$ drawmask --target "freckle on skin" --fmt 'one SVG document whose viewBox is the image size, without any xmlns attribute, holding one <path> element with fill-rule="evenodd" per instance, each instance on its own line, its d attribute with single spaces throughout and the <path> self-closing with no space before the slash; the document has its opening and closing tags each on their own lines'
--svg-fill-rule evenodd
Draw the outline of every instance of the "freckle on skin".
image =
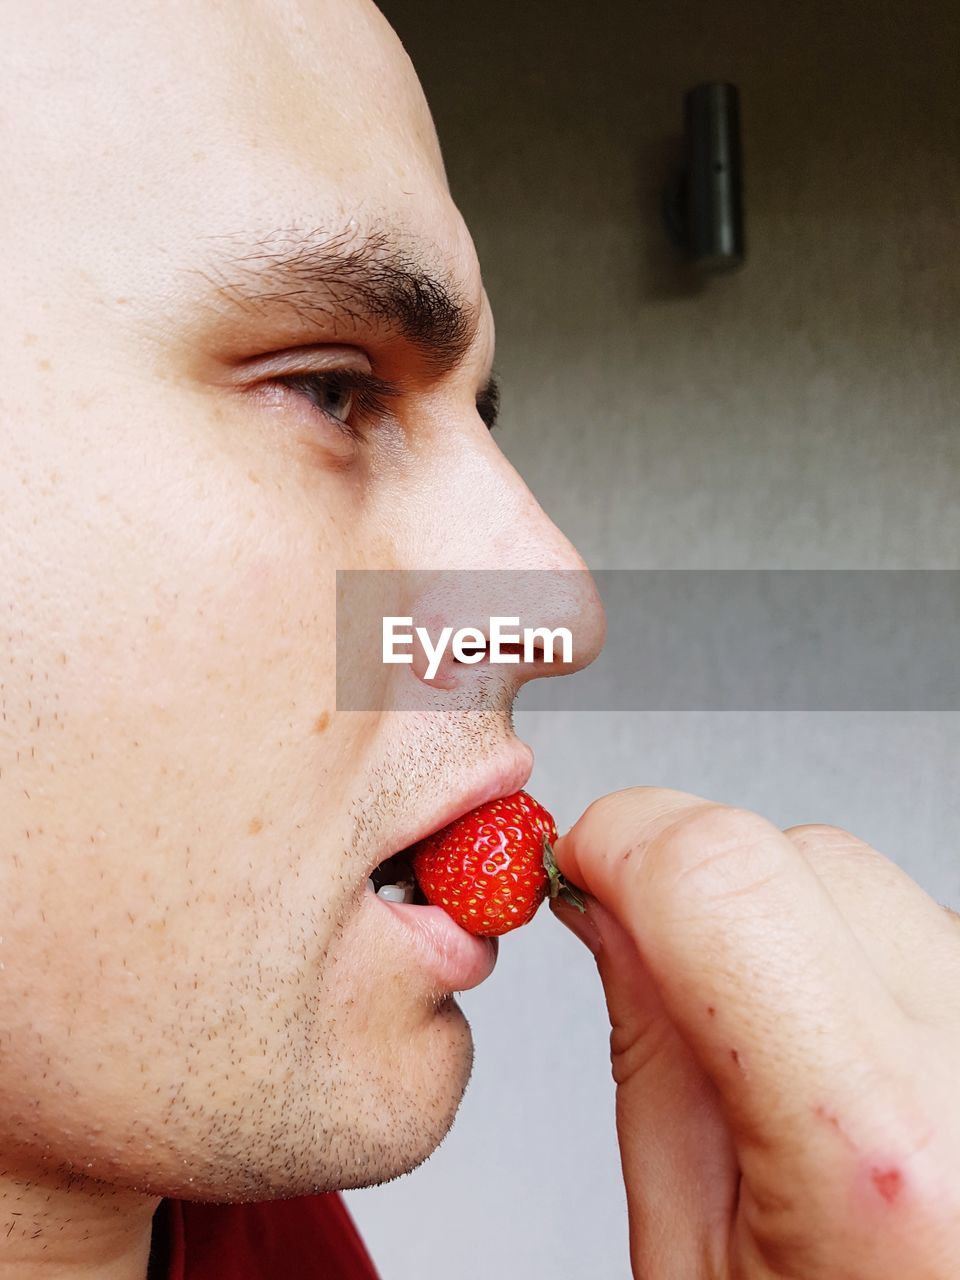
<svg viewBox="0 0 960 1280">
<path fill-rule="evenodd" d="M 248 830 L 250 834 L 258 834 L 263 828 L 263 820 L 259 817 L 255 816 L 250 821 Z"/>
<path fill-rule="evenodd" d="M 316 720 L 314 726 L 314 732 L 318 734 L 325 732 L 329 725 L 330 721 L 330 712 L 324 711 Z"/>
<path fill-rule="evenodd" d="M 707 1012 L 710 1017 L 714 1017 L 716 1014 L 716 1010 L 714 1006 L 707 1006 Z"/>
</svg>

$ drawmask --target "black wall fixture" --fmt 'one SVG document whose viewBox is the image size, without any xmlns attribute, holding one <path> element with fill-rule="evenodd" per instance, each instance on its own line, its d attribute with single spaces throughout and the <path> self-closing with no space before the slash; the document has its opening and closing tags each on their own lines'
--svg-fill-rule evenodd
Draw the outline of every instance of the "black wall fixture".
<svg viewBox="0 0 960 1280">
<path fill-rule="evenodd" d="M 703 83 L 689 90 L 684 96 L 684 145 L 683 168 L 664 193 L 664 215 L 672 238 L 692 264 L 704 271 L 719 272 L 739 267 L 745 259 L 739 96 L 736 86 L 725 83 Z"/>
</svg>

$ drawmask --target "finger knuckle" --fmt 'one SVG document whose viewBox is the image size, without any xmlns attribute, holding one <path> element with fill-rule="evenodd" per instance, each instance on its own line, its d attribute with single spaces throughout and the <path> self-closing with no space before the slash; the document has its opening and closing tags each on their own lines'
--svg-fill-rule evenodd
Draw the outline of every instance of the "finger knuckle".
<svg viewBox="0 0 960 1280">
<path fill-rule="evenodd" d="M 769 822 L 753 812 L 713 803 L 705 803 L 680 815 L 663 833 L 664 846 L 671 848 L 673 858 L 682 860 L 689 857 L 695 860 L 702 852 L 729 848 L 750 847 L 758 842 L 768 840 L 773 829 Z"/>
<path fill-rule="evenodd" d="M 788 827 L 783 834 L 796 845 L 804 849 L 811 848 L 868 848 L 865 842 L 842 827 L 821 823 L 807 823 Z"/>
<path fill-rule="evenodd" d="M 648 859 L 654 872 L 665 876 L 673 889 L 682 889 L 685 894 L 716 899 L 741 895 L 760 888 L 778 868 L 778 859 L 771 857 L 771 841 L 780 834 L 773 825 L 759 815 L 749 811 L 711 804 L 687 812 L 663 832 L 648 852 Z"/>
</svg>

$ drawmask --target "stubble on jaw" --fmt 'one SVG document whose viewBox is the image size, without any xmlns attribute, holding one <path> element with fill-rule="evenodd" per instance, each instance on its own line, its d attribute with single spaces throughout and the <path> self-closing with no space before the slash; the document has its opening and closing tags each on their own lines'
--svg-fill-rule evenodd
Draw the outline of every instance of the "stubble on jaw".
<svg viewBox="0 0 960 1280">
<path fill-rule="evenodd" d="M 242 1151 L 230 1138 L 238 1132 L 213 1115 L 190 1117 L 196 1131 L 218 1134 L 210 1144 L 218 1153 L 210 1174 L 229 1169 L 230 1199 L 263 1199 L 374 1185 L 402 1176 L 426 1161 L 450 1132 L 473 1071 L 476 1049 L 467 1019 L 450 992 L 436 988 L 414 996 L 403 974 L 393 974 L 398 999 L 409 1009 L 409 1000 L 420 1000 L 414 1051 L 420 1053 L 430 1092 L 419 1094 L 366 1055 L 361 1040 L 351 1038 L 351 1010 L 344 1007 L 339 979 L 355 957 L 350 956 L 350 923 L 367 885 L 353 880 L 364 857 L 375 856 L 389 841 L 389 829 L 434 802 L 425 794 L 469 775 L 506 736 L 512 696 L 477 688 L 460 699 L 458 713 L 434 718 L 428 732 L 395 737 L 370 767 L 363 794 L 350 802 L 351 834 L 339 857 L 345 871 L 322 912 L 336 914 L 325 943 L 300 976 L 299 1011 L 293 1018 L 296 1036 L 286 1026 L 275 1042 L 290 1075 L 290 1091 L 275 1118 L 245 1128 Z M 353 989 L 351 1003 L 363 996 Z"/>
<path fill-rule="evenodd" d="M 466 1017 L 448 991 L 417 989 L 411 976 L 390 971 L 389 956 L 381 956 L 376 970 L 395 986 L 395 995 L 379 993 L 369 1006 L 381 1018 L 397 1000 L 397 1037 L 383 1046 L 364 1037 L 362 962 L 351 950 L 351 922 L 366 890 L 362 866 L 390 844 L 390 830 L 437 805 L 432 791 L 462 789 L 466 780 L 508 736 L 510 698 L 476 689 L 457 710 L 403 735 L 403 713 L 369 765 L 362 791 L 347 802 L 350 823 L 327 891 L 304 903 L 302 879 L 226 902 L 224 929 L 242 927 L 251 947 L 250 964 L 216 975 L 217 938 L 209 938 L 207 971 L 178 976 L 181 991 L 167 1027 L 154 1025 L 150 1044 L 172 1049 L 177 1071 L 166 1076 L 156 1060 L 129 1053 L 118 1063 L 130 1086 L 134 1118 L 110 1148 L 93 1132 L 89 1150 L 72 1138 L 71 1159 L 37 1167 L 36 1150 L 22 1152 L 24 1178 L 95 1199 L 108 1195 L 154 1195 L 226 1202 L 253 1201 L 373 1185 L 396 1178 L 422 1164 L 450 1132 L 472 1074 L 475 1047 Z M 64 1126 L 79 1131 L 83 1114 L 70 1115 L 69 1065 L 61 1063 Z M 217 992 L 216 1027 L 207 1025 L 201 1001 Z M 275 964 L 257 944 L 258 938 L 277 940 Z M 251 1058 L 250 1019 L 261 1050 Z M 148 1010 L 148 1025 L 162 1015 Z"/>
</svg>

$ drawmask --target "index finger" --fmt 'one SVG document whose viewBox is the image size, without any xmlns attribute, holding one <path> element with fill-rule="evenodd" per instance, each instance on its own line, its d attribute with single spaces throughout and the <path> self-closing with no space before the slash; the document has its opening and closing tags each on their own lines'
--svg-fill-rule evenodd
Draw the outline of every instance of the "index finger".
<svg viewBox="0 0 960 1280">
<path fill-rule="evenodd" d="M 653 977 L 666 1010 L 715 1083 L 738 1132 L 766 1142 L 795 1139 L 798 1125 L 809 1132 L 812 1111 L 825 1102 L 854 1111 L 879 1063 L 894 1063 L 904 1018 L 896 1002 L 870 964 L 845 921 L 798 848 L 773 824 L 748 811 L 716 804 L 688 794 L 656 788 L 634 788 L 595 801 L 554 850 L 561 872 L 596 898 L 629 931 Z"/>
</svg>

